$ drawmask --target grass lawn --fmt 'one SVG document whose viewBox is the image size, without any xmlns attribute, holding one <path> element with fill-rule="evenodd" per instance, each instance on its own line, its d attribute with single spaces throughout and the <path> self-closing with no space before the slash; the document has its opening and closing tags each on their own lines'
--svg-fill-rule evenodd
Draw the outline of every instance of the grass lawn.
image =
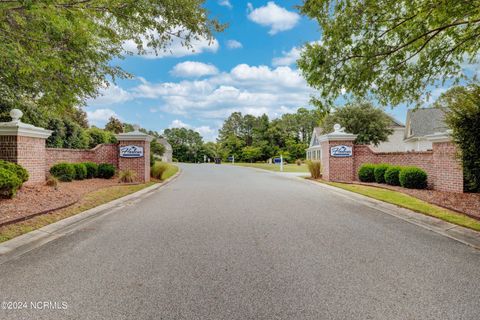
<svg viewBox="0 0 480 320">
<path fill-rule="evenodd" d="M 462 226 L 475 230 L 480 231 L 480 221 L 479 221 L 468 216 L 434 205 L 411 196 L 399 192 L 381 188 L 369 186 L 321 181 L 323 183 L 350 191 L 393 204 L 427 215 L 438 218 L 442 220 Z"/>
<path fill-rule="evenodd" d="M 267 170 L 280 172 L 280 165 L 263 163 L 235 163 L 234 165 L 238 166 L 249 167 L 257 168 Z M 308 173 L 308 167 L 304 164 L 303 164 L 299 166 L 295 164 L 288 164 L 284 165 L 284 172 L 303 172 Z"/>
<path fill-rule="evenodd" d="M 13 238 L 66 218 L 77 214 L 114 200 L 138 191 L 158 183 L 158 181 L 153 181 L 145 184 L 131 185 L 121 185 L 105 188 L 89 193 L 78 202 L 70 207 L 35 217 L 25 221 L 1 227 L 0 228 L 0 242 L 4 242 Z M 169 164 L 168 170 L 163 174 L 162 179 L 166 180 L 173 176 L 179 170 L 177 166 Z"/>
</svg>

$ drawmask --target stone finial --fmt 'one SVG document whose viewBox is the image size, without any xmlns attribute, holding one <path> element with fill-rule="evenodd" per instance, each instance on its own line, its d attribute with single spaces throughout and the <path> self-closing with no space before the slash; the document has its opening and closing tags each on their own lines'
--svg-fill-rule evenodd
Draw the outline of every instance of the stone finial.
<svg viewBox="0 0 480 320">
<path fill-rule="evenodd" d="M 140 128 L 140 126 L 135 124 L 134 126 L 133 124 L 134 132 L 139 132 Z"/>
<path fill-rule="evenodd" d="M 21 110 L 17 109 L 13 109 L 10 111 L 10 115 L 12 119 L 13 124 L 14 123 L 17 123 L 21 122 L 20 120 L 23 115 L 23 112 Z"/>
<path fill-rule="evenodd" d="M 344 133 L 345 129 L 341 127 L 341 125 L 337 123 L 337 124 L 334 125 L 334 132 L 337 133 Z"/>
</svg>

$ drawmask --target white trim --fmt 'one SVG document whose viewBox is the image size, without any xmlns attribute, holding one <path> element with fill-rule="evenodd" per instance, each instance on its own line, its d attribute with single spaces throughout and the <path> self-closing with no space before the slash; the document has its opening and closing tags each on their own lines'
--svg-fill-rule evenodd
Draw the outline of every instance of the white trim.
<svg viewBox="0 0 480 320">
<path fill-rule="evenodd" d="M 19 121 L 11 122 L 0 123 L 0 136 L 21 136 L 26 137 L 41 138 L 46 139 L 51 135 L 53 131 L 33 126 L 33 125 L 26 124 Z"/>
<path fill-rule="evenodd" d="M 448 132 L 439 132 L 429 135 L 424 136 L 425 139 L 434 143 L 435 142 L 449 142 L 452 140 L 451 137 L 451 130 L 446 131 Z"/>
<path fill-rule="evenodd" d="M 153 137 L 147 134 L 138 131 L 134 131 L 134 132 L 125 133 L 121 133 L 114 136 L 120 141 L 144 141 L 151 142 L 153 139 Z"/>
</svg>

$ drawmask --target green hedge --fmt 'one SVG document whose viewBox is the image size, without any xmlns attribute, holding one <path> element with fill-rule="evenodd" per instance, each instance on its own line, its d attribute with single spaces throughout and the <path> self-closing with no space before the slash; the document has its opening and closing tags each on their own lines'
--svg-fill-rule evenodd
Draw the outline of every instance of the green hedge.
<svg viewBox="0 0 480 320">
<path fill-rule="evenodd" d="M 390 185 L 394 186 L 398 186 L 400 185 L 399 174 L 402 168 L 398 166 L 391 166 L 385 171 L 384 178 L 385 182 Z"/>
<path fill-rule="evenodd" d="M 375 173 L 374 175 L 376 165 L 366 163 L 368 164 L 363 164 L 360 168 L 358 172 L 358 176 L 360 181 L 365 182 L 375 182 Z"/>
<path fill-rule="evenodd" d="M 76 172 L 75 167 L 73 164 L 69 163 L 58 163 L 50 168 L 49 172 L 55 177 L 61 181 L 68 182 L 74 180 L 76 176 Z"/>
<path fill-rule="evenodd" d="M 18 178 L 22 181 L 22 183 L 27 181 L 29 179 L 29 175 L 27 170 L 21 166 L 15 163 L 2 160 L 0 160 L 0 168 L 2 168 L 12 172 L 16 174 Z"/>
<path fill-rule="evenodd" d="M 379 164 L 375 166 L 374 171 L 375 181 L 378 183 L 385 183 L 385 173 L 391 166 L 388 164 Z"/>
<path fill-rule="evenodd" d="M 415 167 L 403 167 L 399 174 L 400 185 L 403 187 L 413 189 L 425 189 L 427 186 L 427 175 L 425 171 L 419 168 Z"/>
<path fill-rule="evenodd" d="M 0 197 L 6 198 L 10 198 L 14 197 L 17 191 L 22 185 L 22 180 L 18 177 L 16 173 L 12 171 L 5 168 L 0 168 Z"/>
<path fill-rule="evenodd" d="M 112 178 L 115 174 L 115 168 L 113 165 L 105 163 L 103 163 L 98 166 L 98 177 L 101 178 L 108 179 Z"/>
<path fill-rule="evenodd" d="M 75 163 L 73 165 L 75 169 L 75 180 L 84 180 L 87 176 L 87 169 L 84 163 Z"/>
<path fill-rule="evenodd" d="M 96 163 L 90 162 L 85 162 L 82 164 L 84 164 L 87 170 L 87 173 L 86 178 L 89 179 L 97 177 L 98 173 L 98 166 Z"/>
</svg>

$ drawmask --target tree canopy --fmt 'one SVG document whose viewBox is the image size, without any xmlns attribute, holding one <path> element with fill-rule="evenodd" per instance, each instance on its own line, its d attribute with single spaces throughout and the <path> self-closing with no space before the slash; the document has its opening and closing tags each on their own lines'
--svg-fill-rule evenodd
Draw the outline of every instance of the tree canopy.
<svg viewBox="0 0 480 320">
<path fill-rule="evenodd" d="M 212 39 L 212 32 L 223 27 L 215 20 L 209 19 L 208 13 L 203 7 L 204 0 L 88 0 L 82 1 L 56 0 L 12 1 L 0 1 L 0 37 L 2 45 L 0 52 L 0 105 L 6 105 L 10 108 L 30 104 L 60 110 L 83 104 L 86 99 L 97 95 L 99 89 L 118 77 L 129 77 L 128 73 L 112 62 L 116 58 L 123 58 L 127 41 L 133 42 L 137 47 L 138 53 L 143 54 L 147 50 L 157 52 L 167 49 L 170 42 L 178 37 L 184 46 L 189 46 L 192 40 L 200 38 Z"/>
<path fill-rule="evenodd" d="M 347 132 L 359 135 L 354 143 L 361 144 L 372 144 L 377 145 L 384 141 L 388 141 L 388 137 L 394 132 L 390 127 L 392 124 L 392 118 L 385 113 L 382 109 L 375 107 L 369 102 L 361 101 L 363 102 L 358 102 L 350 103 L 336 109 L 325 118 L 322 124 L 323 133 L 329 133 L 333 131 L 333 127 L 337 123 L 344 127 Z"/>
<path fill-rule="evenodd" d="M 203 161 L 203 156 L 205 153 L 203 147 L 203 139 L 201 135 L 197 132 L 193 130 L 185 128 L 173 128 L 164 130 L 164 135 L 172 147 L 173 155 L 174 158 L 181 162 L 194 162 Z"/>
<path fill-rule="evenodd" d="M 306 45 L 298 64 L 309 85 L 318 90 L 320 98 L 330 104 L 344 92 L 360 97 L 374 96 L 382 105 L 396 105 L 402 102 L 410 102 L 419 103 L 428 86 L 450 79 L 456 82 L 467 76 L 461 72 L 463 63 L 474 63 L 480 50 L 480 0 L 457 1 L 419 0 L 305 0 L 300 7 L 301 12 L 319 23 L 321 30 L 321 41 Z"/>
</svg>

